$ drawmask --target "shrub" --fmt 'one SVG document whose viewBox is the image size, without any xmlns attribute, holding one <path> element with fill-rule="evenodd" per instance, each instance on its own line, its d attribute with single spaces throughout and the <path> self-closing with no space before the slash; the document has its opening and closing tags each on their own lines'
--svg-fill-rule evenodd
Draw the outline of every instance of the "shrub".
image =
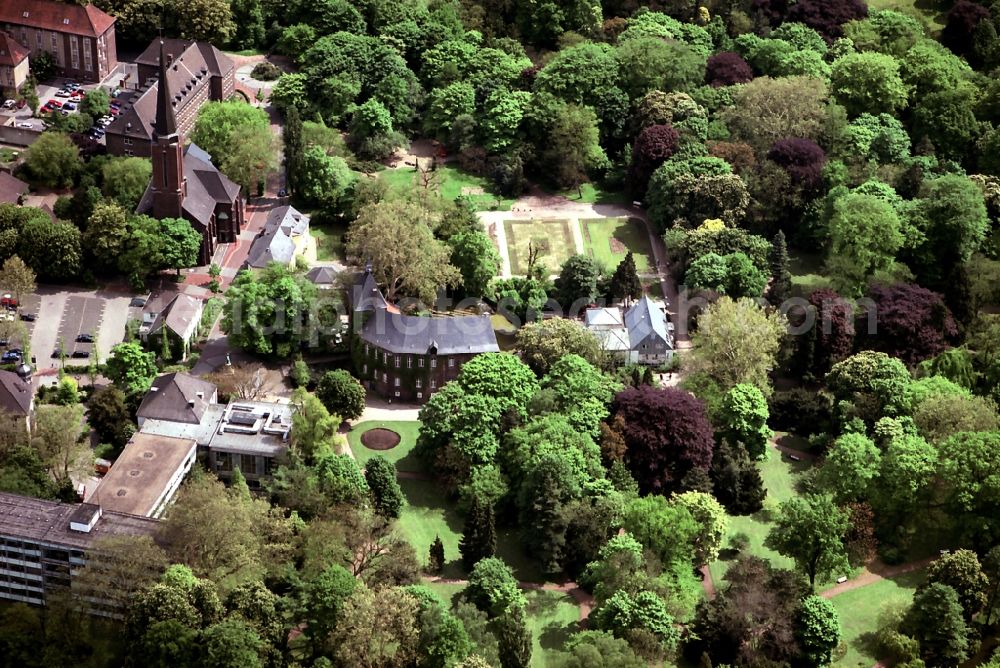
<svg viewBox="0 0 1000 668">
<path fill-rule="evenodd" d="M 275 65 L 267 61 L 263 61 L 254 66 L 254 67 L 251 71 L 251 77 L 260 81 L 273 81 L 279 79 L 283 72 Z"/>
</svg>

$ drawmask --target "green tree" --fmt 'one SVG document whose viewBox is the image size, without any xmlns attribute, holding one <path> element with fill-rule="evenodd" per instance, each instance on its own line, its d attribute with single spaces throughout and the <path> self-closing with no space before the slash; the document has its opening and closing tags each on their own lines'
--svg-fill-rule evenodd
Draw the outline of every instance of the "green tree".
<svg viewBox="0 0 1000 668">
<path fill-rule="evenodd" d="M 238 618 L 224 620 L 205 629 L 200 635 L 199 639 L 201 659 L 198 664 L 210 668 L 263 668 L 260 655 L 264 644 L 257 632 L 246 622 Z"/>
<path fill-rule="evenodd" d="M 52 281 L 66 281 L 76 277 L 81 268 L 81 234 L 79 229 L 72 224 L 36 218 L 26 221 L 17 238 L 16 252 L 33 271 L 39 276 Z"/>
<path fill-rule="evenodd" d="M 621 589 L 603 603 L 594 613 L 594 627 L 612 632 L 616 637 L 636 637 L 634 631 L 641 630 L 651 633 L 659 641 L 661 653 L 672 653 L 678 644 L 679 634 L 675 627 L 673 618 L 663 600 L 653 591 L 645 590 L 633 595 Z"/>
<path fill-rule="evenodd" d="M 862 351 L 833 365 L 826 377 L 827 388 L 837 400 L 852 403 L 856 414 L 872 424 L 881 417 L 898 415 L 905 410 L 906 390 L 911 381 L 909 373 L 901 361 L 882 352 Z"/>
<path fill-rule="evenodd" d="M 541 156 L 554 183 L 561 188 L 579 188 L 587 179 L 589 174 L 608 167 L 608 160 L 599 142 L 598 118 L 590 108 L 570 104 L 562 107 L 556 115 L 548 131 L 548 140 Z"/>
<path fill-rule="evenodd" d="M 300 342 L 313 340 L 314 328 L 318 326 L 318 317 L 310 310 L 318 291 L 310 281 L 282 266 L 273 263 L 260 273 L 245 271 L 239 273 L 228 290 L 223 308 L 222 328 L 228 335 L 230 344 L 257 354 L 287 357 L 299 349 Z"/>
<path fill-rule="evenodd" d="M 161 248 L 161 256 L 164 266 L 175 269 L 179 277 L 181 268 L 195 266 L 198 262 L 198 255 L 202 241 L 201 236 L 188 221 L 180 218 L 165 218 L 160 220 Z"/>
<path fill-rule="evenodd" d="M 382 202 L 365 207 L 351 226 L 346 237 L 348 253 L 355 258 L 364 258 L 372 263 L 375 278 L 385 290 L 387 299 L 392 301 L 400 294 L 420 299 L 426 304 L 432 304 L 439 288 L 457 285 L 460 280 L 460 273 L 449 261 L 449 250 L 444 243 L 434 239 L 423 209 L 416 204 L 398 200 Z M 393 244 L 385 244 L 384 239 L 395 239 Z"/>
<path fill-rule="evenodd" d="M 779 314 L 766 312 L 749 299 L 733 300 L 724 296 L 698 317 L 698 330 L 692 335 L 693 349 L 688 358 L 691 371 L 704 373 L 724 391 L 742 383 L 752 384 L 768 396 L 771 390 L 768 374 L 776 366 L 776 357 L 786 330 L 786 320 Z"/>
<path fill-rule="evenodd" d="M 338 665 L 348 665 L 363 668 L 398 667 L 410 665 L 415 659 L 419 643 L 419 631 L 417 627 L 418 603 L 414 597 L 405 591 L 389 587 L 373 589 L 359 586 L 346 601 L 341 615 L 329 639 L 331 652 Z"/>
<path fill-rule="evenodd" d="M 342 614 L 346 600 L 353 594 L 358 585 L 358 581 L 349 571 L 339 564 L 335 564 L 328 567 L 316 576 L 304 581 L 300 597 L 301 609 L 297 611 L 307 623 L 303 633 L 312 645 L 314 655 L 319 652 L 319 646 L 336 626 Z"/>
<path fill-rule="evenodd" d="M 898 215 L 890 204 L 874 196 L 851 193 L 843 196 L 836 200 L 830 223 L 831 246 L 828 264 L 844 291 L 860 294 L 868 279 L 880 272 L 887 272 L 892 269 L 897 252 L 902 247 L 904 240 Z"/>
<path fill-rule="evenodd" d="M 0 288 L 12 294 L 17 303 L 17 311 L 20 313 L 22 297 L 33 292 L 37 289 L 35 272 L 20 259 L 16 254 L 5 260 L 0 268 Z"/>
<path fill-rule="evenodd" d="M 794 560 L 797 568 L 809 579 L 810 585 L 814 589 L 817 577 L 823 579 L 833 574 L 846 571 L 849 567 L 843 540 L 850 526 L 849 513 L 837 507 L 830 496 L 814 494 L 788 499 L 780 505 L 777 518 L 765 541 L 766 546 Z"/>
<path fill-rule="evenodd" d="M 921 657 L 928 666 L 939 667 L 959 665 L 968 657 L 968 630 L 957 594 L 954 589 L 944 584 L 935 583 L 921 589 L 915 594 L 913 603 L 903 622 L 903 630 L 910 634 L 919 641 Z"/>
<path fill-rule="evenodd" d="M 556 668 L 585 668 L 597 666 L 614 666 L 618 668 L 643 668 L 647 665 L 645 661 L 638 657 L 626 641 L 615 637 L 611 633 L 600 631 L 581 631 L 573 634 L 556 655 L 552 664 Z"/>
<path fill-rule="evenodd" d="M 137 395 L 145 393 L 149 388 L 157 374 L 157 370 L 153 353 L 146 352 L 138 342 L 125 342 L 113 347 L 105 364 L 105 375 L 127 395 Z"/>
<path fill-rule="evenodd" d="M 258 48 L 264 40 L 265 34 L 264 12 L 261 0 L 231 0 L 231 8 L 235 29 L 232 44 L 238 50 Z"/>
<path fill-rule="evenodd" d="M 256 181 L 275 169 L 277 153 L 269 119 L 265 111 L 238 101 L 208 102 L 200 109 L 191 134 L 191 141 L 209 153 L 218 167 L 234 181 L 248 188 L 256 185 Z"/>
<path fill-rule="evenodd" d="M 354 420 L 360 417 L 364 410 L 366 393 L 363 385 L 348 372 L 344 370 L 333 370 L 325 373 L 320 380 L 316 388 L 316 395 L 331 414 L 335 414 L 345 420 Z"/>
<path fill-rule="evenodd" d="M 496 398 L 501 412 L 515 411 L 523 415 L 529 400 L 538 388 L 537 380 L 529 368 L 514 354 L 500 352 L 480 354 L 462 366 L 457 382 L 467 393 Z"/>
<path fill-rule="evenodd" d="M 597 294 L 597 286 L 600 270 L 595 260 L 589 256 L 576 254 L 569 257 L 560 268 L 559 275 L 555 283 L 558 298 L 564 310 L 573 313 L 579 311 L 581 302 L 584 306 L 593 302 Z"/>
<path fill-rule="evenodd" d="M 445 562 L 445 549 L 439 535 L 436 535 L 435 539 L 431 544 L 429 550 L 427 571 L 432 574 L 440 575 L 443 569 Z"/>
<path fill-rule="evenodd" d="M 94 208 L 93 212 L 89 217 L 87 227 L 81 239 L 84 248 L 95 267 L 107 270 L 112 270 L 116 268 L 118 257 L 121 253 L 128 234 L 127 225 L 127 215 L 123 207 L 115 203 L 99 203 Z"/>
<path fill-rule="evenodd" d="M 83 412 L 83 407 L 79 404 L 67 406 L 44 404 L 36 408 L 32 421 L 31 434 L 31 445 L 37 452 L 43 464 L 57 484 L 61 486 L 75 486 L 74 480 L 89 472 L 93 465 L 93 454 L 89 447 L 81 443 Z"/>
<path fill-rule="evenodd" d="M 912 516 L 926 501 L 930 492 L 930 483 L 936 471 L 938 462 L 937 450 L 923 439 L 917 436 L 910 436 L 895 439 L 889 444 L 882 457 L 879 478 L 875 498 L 880 511 L 902 519 Z"/>
<path fill-rule="evenodd" d="M 791 289 L 791 275 L 789 271 L 789 259 L 784 232 L 779 230 L 773 239 L 768 259 L 771 272 L 771 281 L 768 291 L 768 298 L 771 304 L 778 306 L 789 296 Z"/>
<path fill-rule="evenodd" d="M 104 116 L 108 115 L 110 106 L 110 97 L 107 91 L 102 88 L 96 88 L 86 92 L 81 101 L 79 107 L 80 113 L 89 116 L 93 119 L 98 119 Z"/>
<path fill-rule="evenodd" d="M 833 94 L 852 117 L 864 113 L 876 114 L 885 113 L 891 114 L 906 105 L 909 91 L 900 74 L 900 62 L 891 56 L 872 52 L 846 54 L 833 62 L 831 69 L 831 89 Z"/>
<path fill-rule="evenodd" d="M 967 621 L 971 621 L 987 604 L 987 590 L 990 583 L 982 568 L 978 557 L 975 552 L 965 549 L 959 549 L 941 556 L 929 565 L 926 580 L 922 588 L 938 583 L 949 586 L 955 591 Z"/>
<path fill-rule="evenodd" d="M 510 608 L 523 608 L 526 602 L 525 596 L 521 591 L 511 568 L 498 557 L 486 557 L 476 563 L 468 578 L 469 582 L 464 592 L 466 598 L 494 619 Z"/>
<path fill-rule="evenodd" d="M 541 385 L 543 392 L 536 396 L 533 402 L 543 393 L 549 393 L 553 401 L 552 411 L 565 415 L 569 423 L 596 439 L 601 433 L 600 425 L 607 418 L 612 394 L 619 387 L 610 378 L 580 356 L 570 353 L 562 357 L 551 366 Z"/>
<path fill-rule="evenodd" d="M 704 492 L 690 491 L 674 496 L 672 502 L 686 509 L 700 526 L 700 533 L 694 538 L 695 564 L 708 564 L 717 558 L 728 530 L 728 516 L 725 509 L 712 495 Z"/>
<path fill-rule="evenodd" d="M 523 605 L 511 605 L 504 609 L 494 621 L 500 653 L 500 662 L 501 668 L 529 668 L 531 664 L 532 649 L 533 645 L 531 631 L 527 624 L 526 613 Z"/>
<path fill-rule="evenodd" d="M 700 539 L 699 532 L 703 529 L 684 505 L 671 503 L 661 496 L 647 496 L 632 500 L 626 505 L 622 518 L 622 524 L 625 530 L 660 559 L 665 566 L 677 563 L 688 565 L 695 565 L 695 542 Z"/>
<path fill-rule="evenodd" d="M 840 644 L 842 637 L 842 631 L 838 612 L 835 606 L 828 600 L 815 595 L 810 595 L 802 600 L 797 617 L 796 634 L 811 665 L 818 666 L 826 666 L 832 664 L 834 652 Z"/>
<path fill-rule="evenodd" d="M 304 388 L 298 388 L 292 394 L 291 400 L 296 409 L 292 417 L 292 448 L 301 453 L 307 462 L 311 462 L 326 454 L 333 454 L 338 436 L 337 432 L 342 421 L 341 416 L 330 412 L 320 397 L 310 393 Z"/>
<path fill-rule="evenodd" d="M 128 410 L 125 404 L 125 395 L 118 387 L 108 385 L 99 388 L 92 394 L 88 403 L 87 421 L 97 434 L 100 442 L 109 444 L 116 448 L 122 448 L 131 436 L 135 429 Z"/>
<path fill-rule="evenodd" d="M 873 441 L 862 434 L 848 433 L 839 437 L 830 448 L 820 472 L 818 481 L 822 488 L 831 493 L 836 500 L 841 503 L 866 499 L 880 471 L 881 453 Z"/>
<path fill-rule="evenodd" d="M 572 354 L 577 355 L 596 367 L 603 366 L 604 356 L 596 337 L 579 323 L 567 318 L 553 318 L 527 323 L 517 331 L 515 349 L 529 366 L 540 375 L 547 374 L 552 366 L 566 355 Z"/>
<path fill-rule="evenodd" d="M 610 282 L 610 294 L 612 298 L 622 299 L 626 301 L 639 298 L 642 293 L 642 286 L 639 279 L 633 253 L 629 250 L 624 258 L 617 266 Z"/>
<path fill-rule="evenodd" d="M 306 148 L 300 157 L 296 157 L 294 165 L 296 192 L 308 203 L 319 206 L 336 207 L 342 202 L 354 181 L 354 176 L 342 158 L 328 155 L 321 146 L 311 146 Z"/>
<path fill-rule="evenodd" d="M 466 295 L 472 297 L 480 297 L 486 293 L 490 282 L 497 274 L 501 265 L 501 258 L 491 239 L 480 230 L 466 230 L 456 235 L 448 241 L 452 249 L 450 261 L 461 273 L 463 289 Z"/>
<path fill-rule="evenodd" d="M 102 191 L 104 195 L 116 201 L 123 208 L 129 211 L 134 210 L 149 184 L 152 171 L 151 161 L 137 157 L 115 157 L 109 159 L 102 168 Z"/>
<path fill-rule="evenodd" d="M 366 462 L 365 469 L 365 478 L 371 494 L 373 506 L 378 513 L 387 518 L 398 518 L 402 508 L 405 504 L 405 499 L 396 477 L 396 467 L 380 455 L 375 455 Z"/>
<path fill-rule="evenodd" d="M 494 513 L 492 505 L 483 502 L 477 497 L 473 497 L 470 508 L 466 516 L 459 548 L 465 570 L 470 571 L 483 559 L 494 556 L 496 549 L 496 534 Z"/>
<path fill-rule="evenodd" d="M 755 459 L 760 459 L 766 454 L 767 444 L 773 433 L 768 427 L 769 409 L 766 398 L 759 388 L 750 384 L 738 384 L 727 391 L 723 398 L 719 419 L 723 426 L 722 433 L 733 442 L 742 444 L 750 456 Z"/>
<path fill-rule="evenodd" d="M 923 242 L 917 252 L 920 273 L 935 286 L 943 286 L 948 275 L 947 268 L 965 264 L 982 243 L 990 226 L 981 189 L 967 177 L 958 175 L 945 175 L 924 182 L 921 187 L 920 196 L 915 223 L 923 235 Z"/>
<path fill-rule="evenodd" d="M 284 111 L 285 119 L 285 125 L 282 132 L 284 165 L 285 165 L 286 184 L 289 191 L 294 194 L 298 191 L 298 180 L 301 174 L 304 147 L 303 134 L 303 125 L 299 111 L 295 106 L 287 106 Z M 272 102 L 274 101 L 272 91 Z"/>
<path fill-rule="evenodd" d="M 24 160 L 31 176 L 40 183 L 52 188 L 63 188 L 71 186 L 82 166 L 79 150 L 66 133 L 48 131 L 41 134 L 25 153 Z"/>
<path fill-rule="evenodd" d="M 190 40 L 209 42 L 222 45 L 228 43 L 232 38 L 236 28 L 234 23 L 230 5 L 227 0 L 178 0 L 173 5 L 173 11 L 169 16 L 172 20 L 171 33 Z"/>
<path fill-rule="evenodd" d="M 357 107 L 352 114 L 348 137 L 349 143 L 360 158 L 371 160 L 381 160 L 386 158 L 406 142 L 403 136 L 394 130 L 392 115 L 383 103 L 373 97 Z"/>
</svg>

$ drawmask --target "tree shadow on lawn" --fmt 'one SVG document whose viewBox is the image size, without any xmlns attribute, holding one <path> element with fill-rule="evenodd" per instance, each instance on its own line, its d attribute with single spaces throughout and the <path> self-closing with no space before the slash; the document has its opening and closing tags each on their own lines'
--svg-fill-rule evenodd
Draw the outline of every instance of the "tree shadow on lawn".
<svg viewBox="0 0 1000 668">
<path fill-rule="evenodd" d="M 579 630 L 579 622 L 573 622 L 561 625 L 555 621 L 545 626 L 539 636 L 539 641 L 542 648 L 546 650 L 557 650 L 563 648 L 571 635 Z"/>
<path fill-rule="evenodd" d="M 539 634 L 539 641 L 542 648 L 548 650 L 558 649 L 563 647 L 571 634 L 579 630 L 579 623 L 575 621 L 563 624 L 557 621 L 551 621 L 542 628 Z M 547 592 L 538 592 L 533 595 L 529 595 L 526 611 L 529 617 L 540 618 L 554 616 L 560 605 L 564 602 L 561 595 Z"/>
</svg>

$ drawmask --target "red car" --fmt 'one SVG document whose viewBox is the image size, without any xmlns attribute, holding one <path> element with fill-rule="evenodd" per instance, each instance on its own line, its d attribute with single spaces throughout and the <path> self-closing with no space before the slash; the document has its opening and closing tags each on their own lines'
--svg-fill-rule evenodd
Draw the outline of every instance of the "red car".
<svg viewBox="0 0 1000 668">
<path fill-rule="evenodd" d="M 11 309 L 16 309 L 18 305 L 17 300 L 13 298 L 11 294 L 7 293 L 0 298 L 0 307 Z"/>
<path fill-rule="evenodd" d="M 46 104 L 52 108 L 60 108 L 63 106 L 63 102 L 53 99 Z"/>
</svg>

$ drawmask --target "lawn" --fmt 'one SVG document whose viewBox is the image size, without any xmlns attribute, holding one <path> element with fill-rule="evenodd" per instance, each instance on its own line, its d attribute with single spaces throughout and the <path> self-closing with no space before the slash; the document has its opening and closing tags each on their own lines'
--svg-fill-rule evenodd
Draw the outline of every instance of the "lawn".
<svg viewBox="0 0 1000 668">
<path fill-rule="evenodd" d="M 877 628 L 878 615 L 887 605 L 910 602 L 914 591 L 924 578 L 924 571 L 918 571 L 879 581 L 872 584 L 837 595 L 831 601 L 839 612 L 846 652 L 834 665 L 844 668 L 869 668 L 878 657 L 873 654 L 869 646 L 870 636 Z"/>
<path fill-rule="evenodd" d="M 480 210 L 509 210 L 513 203 L 512 199 L 501 197 L 490 192 L 491 183 L 488 179 L 471 174 L 449 165 L 440 165 L 435 171 L 429 173 L 430 186 L 437 190 L 446 199 L 453 200 L 460 196 L 465 196 Z M 409 193 L 422 186 L 418 185 L 417 172 L 410 166 L 394 169 L 388 169 L 379 173 L 379 178 L 388 185 L 389 189 L 399 194 Z"/>
<path fill-rule="evenodd" d="M 792 291 L 795 296 L 807 297 L 815 290 L 822 288 L 828 288 L 832 286 L 830 278 L 824 274 L 824 258 L 819 254 L 789 253 L 789 269 L 792 280 Z"/>
<path fill-rule="evenodd" d="M 5 163 L 10 162 L 14 160 L 19 156 L 18 152 L 12 149 L 3 146 L 0 150 L 0 163 Z"/>
<path fill-rule="evenodd" d="M 570 227 L 571 221 L 563 219 L 536 220 L 504 220 L 504 226 L 511 265 L 511 270 L 514 275 L 526 275 L 530 244 L 540 249 L 538 260 L 546 264 L 550 272 L 556 272 L 565 260 L 576 253 L 575 241 Z"/>
<path fill-rule="evenodd" d="M 311 225 L 310 234 L 315 238 L 317 246 L 317 261 L 346 261 L 346 255 L 343 237 L 347 230 L 346 225 L 334 224 L 327 224 L 323 225 Z"/>
<path fill-rule="evenodd" d="M 579 628 L 579 607 L 571 596 L 558 592 L 542 591 L 525 591 L 528 604 L 526 609 L 528 616 L 528 626 L 532 633 L 533 639 L 532 666 L 544 667 L 550 663 L 552 654 L 562 648 L 569 636 Z"/>
<path fill-rule="evenodd" d="M 775 567 L 793 568 L 794 564 L 792 560 L 764 547 L 763 543 L 772 525 L 771 516 L 780 503 L 790 498 L 796 494 L 795 486 L 798 479 L 811 465 L 806 461 L 795 462 L 773 448 L 768 451 L 768 459 L 759 463 L 761 474 L 767 493 L 763 509 L 751 516 L 730 517 L 729 530 L 724 547 L 726 547 L 730 538 L 740 532 L 744 533 L 750 538 L 749 553 L 768 559 Z M 723 577 L 729 565 L 728 561 L 721 559 L 710 564 L 711 575 L 717 588 L 723 585 Z"/>
<path fill-rule="evenodd" d="M 613 271 L 625 257 L 628 251 L 632 251 L 638 273 L 645 273 L 656 265 L 646 227 L 640 219 L 618 217 L 615 218 L 579 219 L 584 245 L 588 254 L 608 271 Z"/>
<path fill-rule="evenodd" d="M 604 190 L 601 186 L 589 182 L 582 185 L 579 190 L 575 189 L 566 190 L 558 192 L 557 194 L 575 202 L 594 204 L 624 204 L 628 202 L 628 198 L 624 192 Z"/>
<path fill-rule="evenodd" d="M 423 464 L 412 452 L 418 437 L 420 425 L 420 421 L 366 421 L 356 425 L 348 434 L 348 440 L 353 453 L 356 460 L 361 468 L 374 454 L 380 454 L 386 459 L 395 464 L 398 471 L 423 472 Z M 361 434 L 375 427 L 387 428 L 396 432 L 401 436 L 400 444 L 390 450 L 380 451 L 371 450 L 361 443 Z"/>
<path fill-rule="evenodd" d="M 438 482 L 421 480 L 400 479 L 399 483 L 407 502 L 398 521 L 400 530 L 414 548 L 421 564 L 426 565 L 430 546 L 436 536 L 440 536 L 445 548 L 445 568 L 442 576 L 449 578 L 464 577 L 461 567 L 458 546 L 461 535 L 463 523 L 462 518 L 456 508 L 448 504 L 442 487 Z"/>
</svg>

